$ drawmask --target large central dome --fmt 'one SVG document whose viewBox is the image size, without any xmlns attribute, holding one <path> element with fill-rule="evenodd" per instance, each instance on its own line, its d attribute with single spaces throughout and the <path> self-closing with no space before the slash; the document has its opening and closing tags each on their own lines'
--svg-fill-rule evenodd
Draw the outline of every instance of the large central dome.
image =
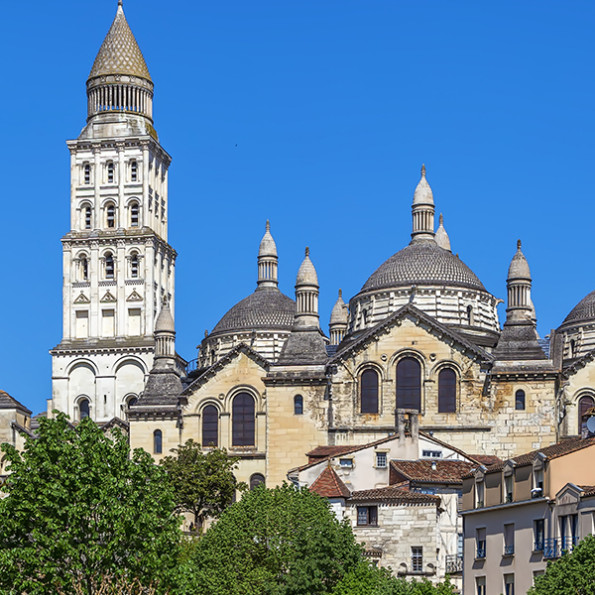
<svg viewBox="0 0 595 595">
<path fill-rule="evenodd" d="M 362 292 L 402 286 L 442 284 L 485 291 L 484 286 L 474 273 L 459 258 L 448 251 L 438 246 L 436 242 L 432 240 L 420 242 L 414 242 L 395 254 L 387 260 L 371 275 L 362 288 Z"/>
</svg>

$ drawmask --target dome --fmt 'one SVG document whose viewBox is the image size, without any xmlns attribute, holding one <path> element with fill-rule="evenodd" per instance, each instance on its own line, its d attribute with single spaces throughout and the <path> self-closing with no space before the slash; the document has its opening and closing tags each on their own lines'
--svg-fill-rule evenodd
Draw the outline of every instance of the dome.
<svg viewBox="0 0 595 595">
<path fill-rule="evenodd" d="M 269 329 L 281 329 L 290 331 L 293 325 L 296 308 L 295 301 L 281 293 L 276 287 L 262 287 L 257 289 L 250 295 L 231 308 L 221 319 L 215 327 L 211 335 L 236 331 L 264 330 Z"/>
<path fill-rule="evenodd" d="M 401 286 L 422 285 L 440 285 L 459 286 L 482 291 L 486 291 L 482 283 L 477 277 L 459 258 L 448 251 L 438 246 L 434 240 L 419 242 L 414 242 L 395 254 L 386 261 L 371 275 L 362 288 L 362 292 Z"/>
<path fill-rule="evenodd" d="M 303 285 L 309 285 L 318 286 L 318 280 L 316 271 L 314 266 L 309 256 L 309 248 L 306 248 L 305 257 L 298 271 L 296 282 L 296 287 Z"/>
<path fill-rule="evenodd" d="M 508 273 L 508 279 L 525 279 L 530 280 L 531 278 L 529 266 L 525 257 L 521 250 L 521 241 L 518 239 L 517 246 L 517 250 L 511 262 Z"/>
<path fill-rule="evenodd" d="M 560 328 L 571 325 L 576 324 L 580 322 L 595 321 L 595 291 L 592 291 L 575 306 L 564 320 Z"/>
<path fill-rule="evenodd" d="M 116 16 L 110 29 L 97 55 L 88 79 L 109 75 L 130 75 L 152 81 L 142 53 L 128 24 L 120 3 Z"/>
</svg>

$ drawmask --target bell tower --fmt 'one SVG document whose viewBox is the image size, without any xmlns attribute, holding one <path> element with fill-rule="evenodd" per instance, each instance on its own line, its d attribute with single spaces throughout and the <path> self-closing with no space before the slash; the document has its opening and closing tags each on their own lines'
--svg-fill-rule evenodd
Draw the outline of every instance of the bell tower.
<svg viewBox="0 0 595 595">
<path fill-rule="evenodd" d="M 87 122 L 78 138 L 67 142 L 70 153 L 71 185 L 71 211 L 70 230 L 63 238 L 63 339 L 52 351 L 52 398 L 48 404 L 48 415 L 54 408 L 66 412 L 75 420 L 87 415 L 100 422 L 123 416 L 129 402 L 139 396 L 153 363 L 155 321 L 164 298 L 174 309 L 174 272 L 176 253 L 167 241 L 168 213 L 168 169 L 172 159 L 160 144 L 153 122 L 153 83 L 144 58 L 124 14 L 123 3 L 119 0 L 115 18 L 96 58 L 87 81 Z"/>
</svg>

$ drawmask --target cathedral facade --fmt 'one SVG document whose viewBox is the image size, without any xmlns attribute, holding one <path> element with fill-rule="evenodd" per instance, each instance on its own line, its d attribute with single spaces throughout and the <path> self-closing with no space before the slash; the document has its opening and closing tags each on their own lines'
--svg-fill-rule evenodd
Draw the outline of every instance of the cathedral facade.
<svg viewBox="0 0 595 595">
<path fill-rule="evenodd" d="M 278 288 L 279 255 L 269 222 L 257 252 L 256 289 L 226 313 L 200 343 L 195 366 L 187 367 L 175 349 L 174 300 L 175 252 L 167 240 L 167 171 L 171 159 L 159 143 L 152 119 L 153 82 L 119 2 L 116 18 L 98 54 L 87 83 L 88 121 L 79 138 L 68 143 L 71 155 L 71 231 L 64 236 L 64 328 L 62 341 L 53 349 L 53 396 L 48 408 L 66 411 L 76 420 L 88 415 L 102 423 L 116 417 L 128 420 L 131 446 L 144 448 L 158 459 L 191 437 L 206 448 L 223 447 L 240 459 L 239 480 L 275 484 L 309 460 L 305 454 L 317 447 L 364 444 L 393 435 L 405 418 L 414 416 L 420 431 L 471 454 L 493 454 L 503 458 L 546 446 L 564 437 L 580 434 L 583 416 L 595 403 L 595 291 L 579 303 L 547 343 L 538 338 L 531 292 L 531 273 L 519 241 L 508 271 L 506 321 L 500 326 L 496 299 L 462 260 L 452 253 L 442 218 L 436 227 L 434 198 L 424 167 L 412 199 L 412 229 L 410 241 L 378 267 L 346 305 L 340 293 L 325 334 L 318 313 L 319 279 L 308 248 L 296 276 L 295 296 L 285 296 Z"/>
</svg>

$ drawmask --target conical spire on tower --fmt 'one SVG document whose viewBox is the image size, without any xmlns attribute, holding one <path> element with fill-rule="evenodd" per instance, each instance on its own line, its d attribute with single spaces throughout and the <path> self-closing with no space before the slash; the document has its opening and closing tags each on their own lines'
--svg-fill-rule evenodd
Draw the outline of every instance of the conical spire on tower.
<svg viewBox="0 0 595 595">
<path fill-rule="evenodd" d="M 116 16 L 97 55 L 87 81 L 88 113 L 89 118 L 105 112 L 125 112 L 140 115 L 152 120 L 153 83 L 142 53 L 124 15 L 123 2 L 119 0 Z"/>
<path fill-rule="evenodd" d="M 296 292 L 296 319 L 295 326 L 302 328 L 319 328 L 318 302 L 319 292 L 318 277 L 315 269 L 310 257 L 310 250 L 306 246 L 304 259 L 300 267 L 297 275 L 295 288 Z"/>
<path fill-rule="evenodd" d="M 165 298 L 162 304 L 162 308 L 156 320 L 154 333 L 155 341 L 155 367 L 166 367 L 173 368 L 175 365 L 175 327 L 168 300 Z"/>
<path fill-rule="evenodd" d="M 267 219 L 265 233 L 260 244 L 258 256 L 258 287 L 278 287 L 278 257 L 276 244 L 270 232 L 270 223 Z"/>
<path fill-rule="evenodd" d="M 451 251 L 451 247 L 449 237 L 445 229 L 443 221 L 443 216 L 444 215 L 440 214 L 439 219 L 439 226 L 436 232 L 435 236 L 435 240 L 438 245 L 442 248 L 446 250 Z"/>
<path fill-rule="evenodd" d="M 342 290 L 339 288 L 338 298 L 332 310 L 329 324 L 330 336 L 330 345 L 338 345 L 343 339 L 347 330 L 348 324 L 348 309 L 342 297 Z"/>
<path fill-rule="evenodd" d="M 412 217 L 413 221 L 412 236 L 412 241 L 429 240 L 434 239 L 434 213 L 435 209 L 433 195 L 431 188 L 426 178 L 426 170 L 425 165 L 422 165 L 421 172 L 421 178 L 415 190 L 412 207 Z"/>
<path fill-rule="evenodd" d="M 535 316 L 531 295 L 532 281 L 528 263 L 521 249 L 521 240 L 517 240 L 517 251 L 513 257 L 508 271 L 507 284 L 508 301 L 507 306 L 507 322 L 512 321 L 534 320 Z"/>
</svg>

